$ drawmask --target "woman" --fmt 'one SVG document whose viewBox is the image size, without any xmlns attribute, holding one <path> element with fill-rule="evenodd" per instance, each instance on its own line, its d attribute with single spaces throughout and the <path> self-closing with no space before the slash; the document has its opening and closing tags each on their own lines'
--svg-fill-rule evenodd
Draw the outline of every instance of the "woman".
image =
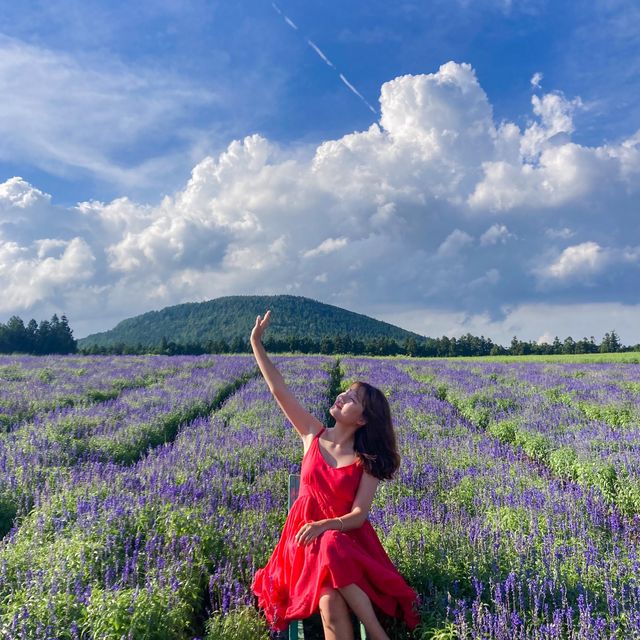
<svg viewBox="0 0 640 640">
<path fill-rule="evenodd" d="M 259 367 L 275 399 L 302 439 L 304 448 L 299 495 L 290 511 L 280 540 L 266 566 L 255 573 L 252 589 L 272 628 L 283 631 L 291 621 L 308 617 L 320 609 L 326 640 L 353 640 L 353 631 L 349 609 L 359 618 L 372 640 L 389 640 L 377 617 L 375 608 L 390 616 L 403 617 L 410 629 L 417 627 L 418 616 L 414 607 L 418 599 L 391 562 L 367 518 L 379 481 L 392 478 L 400 463 L 387 400 L 379 390 L 365 383 L 357 382 L 337 397 L 329 412 L 335 420 L 335 427 L 329 430 L 297 402 L 266 353 L 261 340 L 270 319 L 270 310 L 263 317 L 258 316 L 251 334 L 251 345 Z"/>
</svg>

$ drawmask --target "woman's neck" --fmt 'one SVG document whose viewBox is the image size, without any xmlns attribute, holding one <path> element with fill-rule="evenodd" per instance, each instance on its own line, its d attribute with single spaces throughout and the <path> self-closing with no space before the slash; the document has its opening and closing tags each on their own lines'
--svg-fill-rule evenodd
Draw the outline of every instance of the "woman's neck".
<svg viewBox="0 0 640 640">
<path fill-rule="evenodd" d="M 354 441 L 354 431 L 350 428 L 345 426 L 338 422 L 336 422 L 335 427 L 325 430 L 326 439 L 330 440 L 335 445 L 347 449 L 353 449 Z"/>
</svg>

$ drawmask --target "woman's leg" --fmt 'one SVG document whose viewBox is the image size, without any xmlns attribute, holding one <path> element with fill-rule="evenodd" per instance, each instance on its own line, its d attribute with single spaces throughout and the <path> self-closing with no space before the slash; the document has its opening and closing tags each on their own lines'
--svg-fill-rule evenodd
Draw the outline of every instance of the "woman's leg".
<svg viewBox="0 0 640 640">
<path fill-rule="evenodd" d="M 323 587 L 319 601 L 319 606 L 325 634 L 325 640 L 354 640 L 353 628 L 348 606 L 344 598 L 338 590 L 328 587 Z"/>
<path fill-rule="evenodd" d="M 348 605 L 358 618 L 364 624 L 368 637 L 372 640 L 390 640 L 377 618 L 369 597 L 362 589 L 355 584 L 351 584 L 337 590 L 341 593 Z"/>
</svg>

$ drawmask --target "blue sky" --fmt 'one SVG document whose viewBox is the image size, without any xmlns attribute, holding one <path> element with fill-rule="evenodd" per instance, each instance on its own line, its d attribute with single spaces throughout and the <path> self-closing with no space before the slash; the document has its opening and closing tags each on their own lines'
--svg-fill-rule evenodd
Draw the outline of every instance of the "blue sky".
<svg viewBox="0 0 640 640">
<path fill-rule="evenodd" d="M 0 304 L 0 316 L 43 317 L 66 311 L 78 338 L 148 309 L 235 293 L 297 293 L 379 317 L 428 335 L 482 333 L 506 344 L 514 333 L 526 339 L 597 336 L 615 327 L 625 343 L 640 342 L 640 312 L 636 291 L 640 261 L 638 218 L 640 46 L 640 10 L 634 2 L 601 0 L 590 3 L 500 0 L 412 2 L 255 1 L 239 2 L 52 2 L 1 3 L 0 9 L 0 226 L 0 283 L 8 293 Z"/>
</svg>

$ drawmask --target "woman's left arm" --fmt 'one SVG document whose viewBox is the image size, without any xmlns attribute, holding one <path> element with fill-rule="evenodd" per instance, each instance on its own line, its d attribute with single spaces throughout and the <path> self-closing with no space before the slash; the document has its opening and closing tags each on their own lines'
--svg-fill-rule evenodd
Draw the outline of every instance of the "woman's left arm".
<svg viewBox="0 0 640 640">
<path fill-rule="evenodd" d="M 364 471 L 353 503 L 351 512 L 340 517 L 327 520 L 332 525 L 327 528 L 342 530 L 354 529 L 362 526 L 367 519 L 380 480 Z M 341 529 L 340 521 L 344 524 Z"/>
<path fill-rule="evenodd" d="M 310 522 L 303 525 L 294 537 L 299 544 L 307 544 L 327 530 L 333 529 L 343 531 L 359 528 L 365 523 L 380 480 L 364 472 L 350 512 L 341 517 Z"/>
</svg>

